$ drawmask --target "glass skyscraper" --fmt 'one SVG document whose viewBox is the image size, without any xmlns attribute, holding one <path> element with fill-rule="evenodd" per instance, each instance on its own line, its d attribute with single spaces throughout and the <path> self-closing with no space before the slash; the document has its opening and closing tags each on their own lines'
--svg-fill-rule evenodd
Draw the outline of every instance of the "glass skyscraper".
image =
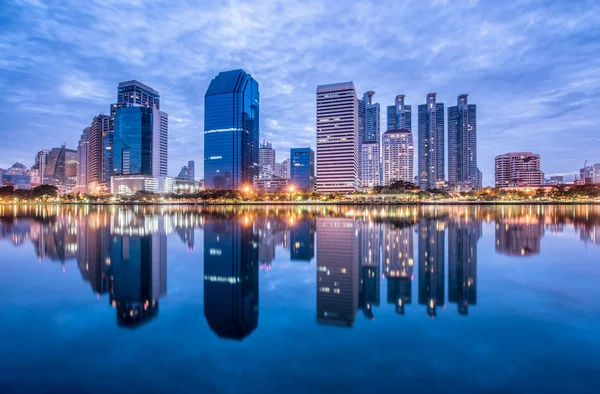
<svg viewBox="0 0 600 394">
<path fill-rule="evenodd" d="M 436 93 L 431 93 L 427 95 L 427 103 L 418 107 L 418 170 L 419 186 L 422 190 L 439 188 L 439 184 L 444 182 L 445 175 L 444 156 L 444 104 L 436 102 Z"/>
<path fill-rule="evenodd" d="M 314 151 L 309 148 L 293 148 L 290 155 L 291 161 L 291 184 L 298 189 L 309 191 L 313 191 L 314 181 Z"/>
<path fill-rule="evenodd" d="M 238 188 L 243 184 L 252 184 L 254 178 L 258 176 L 259 150 L 259 93 L 258 84 L 251 76 L 242 69 L 220 72 L 211 82 L 205 96 L 205 119 L 204 144 L 205 154 L 204 177 L 205 187 L 209 188 L 226 189 Z"/>
<path fill-rule="evenodd" d="M 358 128 L 359 132 L 358 143 L 358 169 L 361 188 L 367 190 L 380 185 L 380 107 L 379 103 L 373 103 L 372 98 L 375 93 L 374 91 L 368 91 L 363 95 L 363 99 L 358 101 Z"/>
<path fill-rule="evenodd" d="M 400 129 L 412 131 L 411 110 L 411 105 L 405 105 L 404 100 L 406 95 L 397 95 L 395 99 L 395 105 L 389 106 L 387 108 L 387 130 L 393 130 Z"/>
<path fill-rule="evenodd" d="M 468 183 L 476 185 L 478 180 L 477 157 L 477 133 L 476 106 L 467 102 L 468 94 L 461 94 L 457 100 L 457 106 L 448 107 L 448 181 L 452 183 Z"/>
</svg>

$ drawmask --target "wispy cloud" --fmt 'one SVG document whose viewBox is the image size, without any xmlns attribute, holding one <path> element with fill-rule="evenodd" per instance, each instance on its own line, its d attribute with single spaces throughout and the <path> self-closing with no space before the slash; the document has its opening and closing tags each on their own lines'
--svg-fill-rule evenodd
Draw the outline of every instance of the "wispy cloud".
<svg viewBox="0 0 600 394">
<path fill-rule="evenodd" d="M 512 150 L 533 150 L 542 155 L 543 170 L 549 173 L 574 172 L 585 160 L 600 161 L 599 113 L 600 67 L 600 3 L 593 1 L 560 2 L 539 0 L 522 0 L 500 3 L 473 1 L 411 1 L 259 0 L 253 1 L 231 0 L 223 2 L 90 0 L 86 1 L 13 0 L 4 5 L 0 21 L 0 85 L 5 93 L 0 98 L 5 121 L 1 124 L 0 134 L 18 136 L 29 143 L 0 145 L 0 168 L 16 161 L 30 162 L 37 149 L 55 146 L 65 140 L 73 146 L 94 115 L 107 112 L 116 95 L 116 85 L 122 80 L 137 79 L 161 92 L 163 108 L 170 116 L 170 172 L 175 174 L 188 159 L 195 159 L 201 172 L 203 149 L 203 96 L 210 81 L 219 71 L 242 67 L 261 83 L 261 138 L 271 139 L 281 161 L 289 154 L 289 147 L 314 145 L 315 86 L 319 84 L 352 79 L 360 92 L 373 89 L 382 107 L 392 103 L 396 94 L 403 93 L 414 106 L 424 102 L 426 93 L 434 90 L 446 105 L 453 105 L 459 93 L 469 93 L 471 102 L 478 104 L 480 165 L 486 182 L 493 181 L 493 156 Z"/>
</svg>

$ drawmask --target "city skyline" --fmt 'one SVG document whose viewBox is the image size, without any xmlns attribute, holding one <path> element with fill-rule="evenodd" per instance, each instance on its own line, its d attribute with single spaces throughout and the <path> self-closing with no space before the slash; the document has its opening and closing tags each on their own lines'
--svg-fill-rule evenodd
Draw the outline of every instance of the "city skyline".
<svg viewBox="0 0 600 394">
<path fill-rule="evenodd" d="M 350 12 L 342 13 L 335 2 L 312 5 L 293 3 L 280 7 L 269 1 L 258 7 L 236 2 L 192 7 L 177 3 L 150 6 L 119 4 L 125 17 L 115 21 L 115 29 L 107 30 L 105 20 L 113 17 L 112 6 L 72 4 L 59 7 L 40 2 L 11 3 L 5 8 L 9 17 L 1 22 L 4 29 L 3 72 L 0 83 L 11 94 L 1 98 L 3 108 L 7 108 L 2 132 L 24 137 L 7 140 L 0 149 L 0 168 L 6 168 L 18 161 L 30 166 L 32 158 L 40 148 L 56 146 L 67 140 L 67 147 L 74 148 L 82 130 L 93 116 L 106 111 L 106 103 L 114 102 L 114 87 L 118 82 L 136 78 L 161 92 L 163 108 L 170 116 L 170 176 L 190 159 L 197 161 L 197 174 L 202 174 L 203 145 L 197 134 L 203 129 L 202 96 L 212 77 L 222 70 L 243 68 L 261 84 L 263 106 L 261 137 L 273 142 L 282 162 L 292 146 L 314 146 L 314 86 L 339 80 L 353 80 L 359 93 L 375 89 L 380 105 L 389 105 L 398 93 L 406 94 L 407 105 L 417 106 L 428 91 L 436 91 L 440 102 L 453 103 L 457 94 L 467 93 L 478 106 L 478 161 L 486 185 L 493 184 L 494 156 L 511 151 L 534 151 L 544 157 L 544 173 L 576 173 L 586 159 L 597 162 L 593 155 L 600 150 L 600 139 L 595 132 L 597 100 L 591 94 L 600 84 L 596 77 L 600 62 L 592 57 L 600 45 L 591 39 L 600 9 L 596 3 L 583 1 L 573 4 L 523 2 L 509 6 L 435 2 L 407 5 L 380 2 L 373 13 L 360 12 L 366 5 L 350 4 Z M 394 27 L 382 22 L 389 14 L 401 14 L 411 22 L 400 37 L 394 33 Z M 437 22 L 465 18 L 474 21 L 456 31 Z M 255 16 L 220 26 L 218 21 L 250 12 Z M 148 34 L 159 18 L 164 22 L 161 36 Z M 367 41 L 359 27 L 366 25 L 372 27 Z M 471 37 L 460 42 L 450 39 L 454 34 Z M 325 24 L 335 14 L 337 22 L 326 28 Z M 132 18 L 140 29 L 127 29 Z M 315 31 L 314 35 L 301 35 L 300 31 Z M 560 144 L 565 138 L 573 144 Z"/>
</svg>

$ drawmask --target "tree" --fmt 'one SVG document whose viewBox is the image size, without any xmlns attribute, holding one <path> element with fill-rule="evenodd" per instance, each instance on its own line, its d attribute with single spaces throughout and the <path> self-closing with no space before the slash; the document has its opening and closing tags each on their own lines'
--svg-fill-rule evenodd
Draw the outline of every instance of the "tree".
<svg viewBox="0 0 600 394">
<path fill-rule="evenodd" d="M 58 189 L 56 186 L 52 185 L 48 185 L 44 184 L 45 185 L 39 185 L 32 189 L 31 193 L 33 198 L 38 197 L 57 197 L 58 195 Z"/>
<path fill-rule="evenodd" d="M 4 187 L 0 187 L 0 195 L 1 197 L 5 197 L 12 196 L 14 192 L 15 188 L 12 186 L 2 186 Z"/>
</svg>

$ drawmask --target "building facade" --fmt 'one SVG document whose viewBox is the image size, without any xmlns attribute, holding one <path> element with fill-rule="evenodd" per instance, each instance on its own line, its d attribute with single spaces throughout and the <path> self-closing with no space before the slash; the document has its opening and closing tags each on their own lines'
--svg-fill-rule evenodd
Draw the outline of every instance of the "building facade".
<svg viewBox="0 0 600 394">
<path fill-rule="evenodd" d="M 401 181 L 414 183 L 414 148 L 412 131 L 406 130 L 388 130 L 383 134 L 382 147 L 383 154 L 382 161 L 382 167 L 383 173 L 382 186 L 388 186 L 397 181 Z"/>
<path fill-rule="evenodd" d="M 472 104 L 468 104 L 468 94 L 461 94 L 457 100 L 457 105 L 448 108 L 448 182 L 456 184 L 459 183 L 465 184 L 478 185 L 477 148 L 477 130 L 476 105 Z"/>
<path fill-rule="evenodd" d="M 361 189 L 367 190 L 380 185 L 380 179 L 381 175 L 380 168 L 380 107 L 379 103 L 373 103 L 372 98 L 375 93 L 374 91 L 368 91 L 363 95 L 363 99 L 358 101 L 358 155 L 358 170 Z"/>
<path fill-rule="evenodd" d="M 83 193 L 87 193 L 88 187 L 88 182 L 87 178 L 88 172 L 88 153 L 89 141 L 88 139 L 89 135 L 90 127 L 86 127 L 83 131 L 82 135 L 79 141 L 77 149 L 77 180 L 76 185 L 79 192 Z"/>
<path fill-rule="evenodd" d="M 405 105 L 405 95 L 397 95 L 395 99 L 395 105 L 391 106 L 387 106 L 387 130 L 393 130 L 400 129 L 412 131 L 412 113 L 410 105 Z"/>
<path fill-rule="evenodd" d="M 110 175 L 112 171 L 106 174 L 104 170 L 104 160 L 105 144 L 104 139 L 109 130 L 110 121 L 110 117 L 106 115 L 100 114 L 93 119 L 93 120 L 88 132 L 88 153 L 87 176 L 87 192 L 94 194 L 99 193 L 105 190 L 110 181 Z"/>
<path fill-rule="evenodd" d="M 183 166 L 177 178 L 182 179 L 193 181 L 195 180 L 195 162 L 192 160 L 187 162 L 189 163 L 185 166 Z"/>
<path fill-rule="evenodd" d="M 44 177 L 44 184 L 48 184 L 56 186 L 61 194 L 68 193 L 75 187 L 77 179 L 77 151 L 72 149 L 67 149 L 64 144 L 61 148 L 54 148 L 50 151 Z"/>
<path fill-rule="evenodd" d="M 495 186 L 500 187 L 531 186 L 542 186 L 544 181 L 544 174 L 540 169 L 540 156 L 531 152 L 513 152 L 495 157 Z"/>
<path fill-rule="evenodd" d="M 420 190 L 437 189 L 443 183 L 445 178 L 444 139 L 444 103 L 437 103 L 436 93 L 431 93 L 427 95 L 427 103 L 418 107 L 418 179 Z"/>
<path fill-rule="evenodd" d="M 318 86 L 316 92 L 317 117 L 316 122 L 317 135 L 316 144 L 316 152 L 317 190 L 321 192 L 352 192 L 358 189 L 359 184 L 358 173 L 358 102 L 353 82 L 343 82 L 334 84 Z"/>
<path fill-rule="evenodd" d="M 259 177 L 266 178 L 274 176 L 276 171 L 276 151 L 272 148 L 272 144 L 265 140 L 260 144 L 259 151 Z"/>
<path fill-rule="evenodd" d="M 246 184 L 251 185 L 254 178 L 258 178 L 259 166 L 259 90 L 258 83 L 247 73 L 241 69 L 219 73 L 211 82 L 205 95 L 205 125 L 204 136 L 205 150 L 204 183 L 206 188 L 225 189 L 234 189 Z"/>
<path fill-rule="evenodd" d="M 290 180 L 292 185 L 299 190 L 312 191 L 314 187 L 314 166 L 315 162 L 314 151 L 309 148 L 293 148 L 290 153 L 291 167 L 291 175 Z"/>
</svg>

